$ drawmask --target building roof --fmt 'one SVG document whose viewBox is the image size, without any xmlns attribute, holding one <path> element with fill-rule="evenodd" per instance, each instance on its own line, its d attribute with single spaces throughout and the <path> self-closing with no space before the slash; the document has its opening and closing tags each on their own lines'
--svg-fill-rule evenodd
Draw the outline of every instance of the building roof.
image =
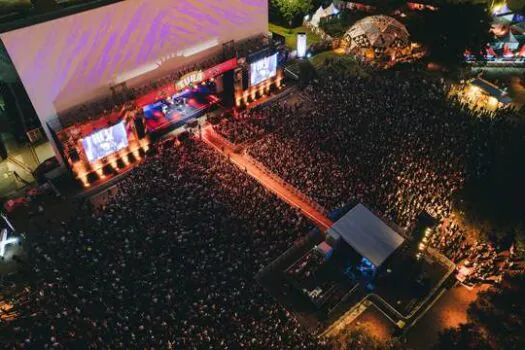
<svg viewBox="0 0 525 350">
<path fill-rule="evenodd" d="M 497 86 L 483 79 L 477 78 L 476 78 L 471 81 L 470 80 L 470 84 L 477 87 L 481 89 L 491 96 L 495 97 L 499 101 L 503 103 L 508 103 L 512 102 L 511 98 L 507 96 L 505 92 L 497 87 Z"/>
<path fill-rule="evenodd" d="M 404 241 L 404 238 L 385 223 L 362 204 L 358 204 L 340 219 L 328 230 L 328 234 L 341 237 L 345 241 L 362 256 L 366 258 L 370 261 L 377 267 L 381 265 Z"/>
</svg>

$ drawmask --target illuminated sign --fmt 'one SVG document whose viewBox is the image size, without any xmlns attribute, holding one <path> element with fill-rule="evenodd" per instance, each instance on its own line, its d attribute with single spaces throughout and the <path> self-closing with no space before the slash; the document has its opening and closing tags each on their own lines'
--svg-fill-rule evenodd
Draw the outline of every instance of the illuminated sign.
<svg viewBox="0 0 525 350">
<path fill-rule="evenodd" d="M 213 67 L 209 69 L 208 69 L 204 72 L 205 76 L 205 80 L 215 77 L 228 71 L 231 70 L 235 69 L 237 66 L 237 58 L 232 58 Z"/>
<path fill-rule="evenodd" d="M 300 58 L 304 58 L 306 55 L 307 46 L 307 42 L 306 40 L 307 38 L 306 33 L 298 33 L 297 36 L 297 57 Z"/>
<path fill-rule="evenodd" d="M 166 96 L 170 96 L 187 87 L 190 84 L 185 84 L 186 78 L 188 77 L 191 84 L 191 79 L 200 78 L 197 82 L 205 81 L 222 74 L 237 67 L 238 63 L 237 58 L 233 58 L 208 69 L 203 72 L 199 71 L 195 71 L 185 75 L 175 84 L 170 83 L 157 90 L 144 95 L 136 99 L 135 103 L 138 108 L 157 102 Z M 197 77 L 202 73 L 203 73 L 204 77 Z M 189 77 L 192 75 L 197 75 L 194 77 Z"/>
<path fill-rule="evenodd" d="M 177 89 L 181 90 L 195 83 L 197 83 L 201 82 L 205 79 L 205 75 L 203 71 L 194 71 L 183 76 L 176 84 Z"/>
</svg>

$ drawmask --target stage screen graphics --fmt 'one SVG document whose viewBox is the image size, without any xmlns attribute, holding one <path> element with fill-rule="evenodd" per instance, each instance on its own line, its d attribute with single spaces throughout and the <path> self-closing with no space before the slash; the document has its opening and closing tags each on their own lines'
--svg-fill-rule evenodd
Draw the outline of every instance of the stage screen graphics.
<svg viewBox="0 0 525 350">
<path fill-rule="evenodd" d="M 259 60 L 255 62 L 250 64 L 250 85 L 253 86 L 258 84 L 272 77 L 276 76 L 277 68 L 277 53 Z"/>
<path fill-rule="evenodd" d="M 203 85 L 200 84 L 192 89 L 161 99 L 153 103 L 143 106 L 142 108 L 146 122 L 147 129 L 150 133 L 163 128 L 175 123 L 180 122 L 202 115 L 207 108 L 219 101 L 218 97 L 215 95 L 216 91 L 216 84 L 210 82 Z"/>
<path fill-rule="evenodd" d="M 1 34 L 1 38 L 43 125 L 60 113 L 92 99 L 111 94 L 110 86 L 127 81 L 130 87 L 147 82 L 220 51 L 223 43 L 267 33 L 268 29 L 268 0 L 128 0 Z"/>
<path fill-rule="evenodd" d="M 82 144 L 89 162 L 93 162 L 105 157 L 122 149 L 128 146 L 128 141 L 126 129 L 123 121 L 111 127 L 98 131 L 82 139 Z"/>
</svg>

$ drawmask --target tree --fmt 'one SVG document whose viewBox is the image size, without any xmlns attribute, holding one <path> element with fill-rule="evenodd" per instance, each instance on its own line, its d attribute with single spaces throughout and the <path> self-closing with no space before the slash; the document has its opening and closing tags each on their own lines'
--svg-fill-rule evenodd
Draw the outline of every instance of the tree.
<svg viewBox="0 0 525 350">
<path fill-rule="evenodd" d="M 28 0 L 8 0 L 6 1 L 0 1 L 0 14 L 27 10 L 31 8 L 31 2 Z"/>
<path fill-rule="evenodd" d="M 31 1 L 35 8 L 36 9 L 43 12 L 50 11 L 54 10 L 58 8 L 58 3 L 54 0 L 31 0 Z"/>
<path fill-rule="evenodd" d="M 523 296 L 525 292 L 525 275 L 520 275 L 506 278 L 503 283 L 479 294 L 477 299 L 468 308 L 468 323 L 441 333 L 437 347 L 439 349 L 525 349 L 525 335 L 523 331 L 523 324 L 525 320 L 525 303 L 523 303 Z"/>
<path fill-rule="evenodd" d="M 496 128 L 492 130 L 500 130 L 483 135 L 486 146 L 479 158 L 472 159 L 467 169 L 467 173 L 474 174 L 479 170 L 480 165 L 487 164 L 484 175 L 477 177 L 472 176 L 466 179 L 463 189 L 456 195 L 455 206 L 463 212 L 466 222 L 493 239 L 508 247 L 515 240 L 518 253 L 523 252 L 525 235 L 525 207 L 522 202 L 525 195 L 525 164 L 523 160 L 525 156 L 525 127 L 516 125 L 510 130 L 506 128 Z"/>
<path fill-rule="evenodd" d="M 296 16 L 300 15 L 304 15 L 308 13 L 312 8 L 312 0 L 271 0 L 271 5 L 277 8 L 282 17 L 291 25 L 292 22 Z"/>
<path fill-rule="evenodd" d="M 346 331 L 332 344 L 334 350 L 353 350 L 357 349 L 378 350 L 385 350 L 395 348 L 401 348 L 401 347 L 398 341 L 394 339 L 386 343 L 381 342 L 381 341 L 369 333 L 364 327 L 359 326 Z"/>
<path fill-rule="evenodd" d="M 378 2 L 376 6 L 376 11 L 379 13 L 390 14 L 406 5 L 407 1 L 405 0 L 384 0 L 379 2 Z"/>
<path fill-rule="evenodd" d="M 525 349 L 525 335 L 523 331 L 523 325 L 525 321 L 525 304 L 522 299 L 525 294 L 525 275 L 518 275 L 511 277 L 507 277 L 501 285 L 480 293 L 477 299 L 469 306 L 468 313 L 468 317 L 469 321 L 484 330 L 487 338 L 490 342 L 496 344 L 498 348 L 505 349 Z"/>
<path fill-rule="evenodd" d="M 515 11 L 521 11 L 521 10 L 525 9 L 525 0 L 506 0 L 507 5 L 510 10 Z"/>
<path fill-rule="evenodd" d="M 464 61 L 463 55 L 466 49 L 482 60 L 484 51 L 491 38 L 490 30 L 492 19 L 486 5 L 469 3 L 445 3 L 436 11 L 425 10 L 408 18 L 407 26 L 414 41 L 419 42 L 427 50 L 430 60 L 450 68 L 456 67 Z"/>
<path fill-rule="evenodd" d="M 438 344 L 434 347 L 438 349 L 448 350 L 453 349 L 466 349 L 487 350 L 491 350 L 490 346 L 484 338 L 479 328 L 473 324 L 469 323 L 470 324 L 462 324 L 456 328 L 450 328 L 441 333 L 439 337 Z"/>
</svg>

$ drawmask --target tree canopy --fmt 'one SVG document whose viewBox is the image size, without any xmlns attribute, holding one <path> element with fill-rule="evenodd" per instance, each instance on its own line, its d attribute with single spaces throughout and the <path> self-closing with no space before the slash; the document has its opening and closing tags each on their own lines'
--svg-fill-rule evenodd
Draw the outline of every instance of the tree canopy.
<svg viewBox="0 0 525 350">
<path fill-rule="evenodd" d="M 363 349 L 372 350 L 385 350 L 395 348 L 401 348 L 399 341 L 393 339 L 385 343 L 381 341 L 369 333 L 364 327 L 359 326 L 346 331 L 336 340 L 332 344 L 334 349 L 347 350 Z"/>
<path fill-rule="evenodd" d="M 525 0 L 506 0 L 507 5 L 509 9 L 515 11 L 519 11 L 525 9 Z"/>
<path fill-rule="evenodd" d="M 444 332 L 440 334 L 439 342 L 436 348 L 445 350 L 452 349 L 466 349 L 487 350 L 492 349 L 482 335 L 480 328 L 470 323 L 468 324 L 461 324 L 459 327 L 446 329 Z"/>
<path fill-rule="evenodd" d="M 431 60 L 448 67 L 454 67 L 463 62 L 463 55 L 466 49 L 480 58 L 491 38 L 490 30 L 492 19 L 486 5 L 469 3 L 445 3 L 436 11 L 427 10 L 421 11 L 416 15 L 410 16 L 407 20 L 407 26 L 413 40 L 423 45 L 426 49 Z"/>
<path fill-rule="evenodd" d="M 476 301 L 471 304 L 468 310 L 468 323 L 457 328 L 448 329 L 441 334 L 437 348 L 442 349 L 525 349 L 525 334 L 522 329 L 525 321 L 525 304 L 522 297 L 525 293 L 525 275 L 519 275 L 511 277 L 507 277 L 501 285 L 480 293 Z"/>
<path fill-rule="evenodd" d="M 473 174 L 479 163 L 489 164 L 484 174 L 480 177 L 474 176 L 467 178 L 463 188 L 456 197 L 456 207 L 463 211 L 464 217 L 468 223 L 487 235 L 502 242 L 511 243 L 514 239 L 517 243 L 518 253 L 523 254 L 525 250 L 525 207 L 522 202 L 525 195 L 525 164 L 523 160 L 525 156 L 525 127 L 516 125 L 510 130 L 502 128 L 501 132 L 490 135 L 480 135 L 486 142 L 486 151 L 479 157 L 483 158 L 472 163 L 466 171 Z"/>
<path fill-rule="evenodd" d="M 292 21 L 296 16 L 300 15 L 304 15 L 308 13 L 312 8 L 312 0 L 271 0 L 270 5 L 278 10 L 281 16 L 288 22 Z"/>
</svg>

